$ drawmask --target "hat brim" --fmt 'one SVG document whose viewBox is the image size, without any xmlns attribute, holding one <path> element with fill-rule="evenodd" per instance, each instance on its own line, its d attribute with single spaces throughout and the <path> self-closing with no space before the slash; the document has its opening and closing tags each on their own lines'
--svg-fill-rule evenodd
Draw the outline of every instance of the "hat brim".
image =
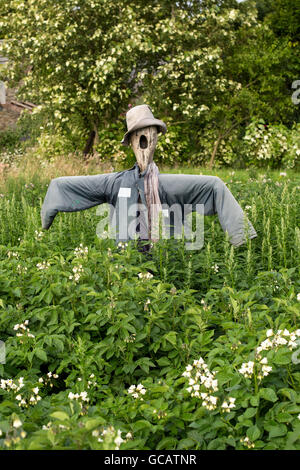
<svg viewBox="0 0 300 470">
<path fill-rule="evenodd" d="M 146 127 L 153 126 L 157 126 L 162 134 L 165 134 L 167 129 L 166 125 L 163 121 L 156 119 L 150 118 L 146 118 L 141 120 L 134 126 L 129 130 L 125 134 L 122 141 L 121 142 L 123 145 L 128 146 L 129 144 L 129 138 L 131 133 L 139 129 Z"/>
</svg>

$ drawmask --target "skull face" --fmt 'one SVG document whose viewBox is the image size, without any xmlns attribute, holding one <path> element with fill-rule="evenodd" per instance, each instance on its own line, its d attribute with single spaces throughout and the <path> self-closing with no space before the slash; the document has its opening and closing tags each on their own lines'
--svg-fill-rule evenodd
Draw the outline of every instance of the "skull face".
<svg viewBox="0 0 300 470">
<path fill-rule="evenodd" d="M 150 126 L 148 127 L 142 128 L 132 132 L 130 138 L 131 145 L 133 150 L 136 157 L 137 162 L 141 172 L 145 171 L 150 163 L 153 161 L 153 157 L 158 138 L 157 126 Z"/>
</svg>

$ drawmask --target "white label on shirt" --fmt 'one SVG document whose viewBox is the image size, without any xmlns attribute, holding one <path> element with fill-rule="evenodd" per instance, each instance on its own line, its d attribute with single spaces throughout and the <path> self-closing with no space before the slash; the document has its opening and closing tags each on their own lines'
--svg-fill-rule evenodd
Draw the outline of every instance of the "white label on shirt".
<svg viewBox="0 0 300 470">
<path fill-rule="evenodd" d="M 123 187 L 122 186 L 119 190 L 118 197 L 124 197 L 129 198 L 131 195 L 131 188 Z"/>
<path fill-rule="evenodd" d="M 164 217 L 168 217 L 169 215 L 168 209 L 162 209 L 162 214 Z"/>
</svg>

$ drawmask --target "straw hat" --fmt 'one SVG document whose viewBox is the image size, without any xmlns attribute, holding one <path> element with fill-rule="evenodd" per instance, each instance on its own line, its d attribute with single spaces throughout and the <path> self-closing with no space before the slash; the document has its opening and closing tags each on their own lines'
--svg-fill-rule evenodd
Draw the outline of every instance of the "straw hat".
<svg viewBox="0 0 300 470">
<path fill-rule="evenodd" d="M 129 145 L 129 140 L 130 134 L 134 131 L 145 127 L 154 126 L 158 126 L 158 132 L 166 133 L 167 128 L 165 123 L 160 120 L 154 118 L 151 109 L 148 105 L 139 105 L 132 108 L 127 112 L 126 117 L 126 122 L 128 131 L 125 134 L 121 143 L 127 146 Z"/>
</svg>

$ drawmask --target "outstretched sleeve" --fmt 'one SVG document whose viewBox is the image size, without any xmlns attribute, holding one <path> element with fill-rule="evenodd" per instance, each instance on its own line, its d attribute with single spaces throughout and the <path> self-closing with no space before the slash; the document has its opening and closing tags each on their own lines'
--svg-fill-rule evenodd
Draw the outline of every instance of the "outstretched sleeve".
<svg viewBox="0 0 300 470">
<path fill-rule="evenodd" d="M 221 225 L 224 231 L 228 232 L 232 244 L 237 245 L 242 244 L 245 240 L 245 227 L 247 231 L 249 238 L 253 238 L 257 236 L 256 232 L 249 220 L 246 224 L 244 212 L 230 191 L 222 180 L 216 176 L 196 175 L 180 175 L 160 174 L 159 179 L 167 196 L 167 201 L 169 205 L 178 202 L 182 207 L 185 205 L 190 205 L 192 211 L 196 210 L 196 204 L 202 204 L 204 209 L 204 215 L 212 215 L 217 214 Z"/>
<path fill-rule="evenodd" d="M 83 210 L 107 202 L 109 181 L 114 174 L 104 174 L 102 175 L 76 176 L 64 177 L 59 177 L 52 180 L 49 185 L 42 207 L 41 211 L 42 227 L 48 230 L 58 212 L 71 212 Z"/>
</svg>

